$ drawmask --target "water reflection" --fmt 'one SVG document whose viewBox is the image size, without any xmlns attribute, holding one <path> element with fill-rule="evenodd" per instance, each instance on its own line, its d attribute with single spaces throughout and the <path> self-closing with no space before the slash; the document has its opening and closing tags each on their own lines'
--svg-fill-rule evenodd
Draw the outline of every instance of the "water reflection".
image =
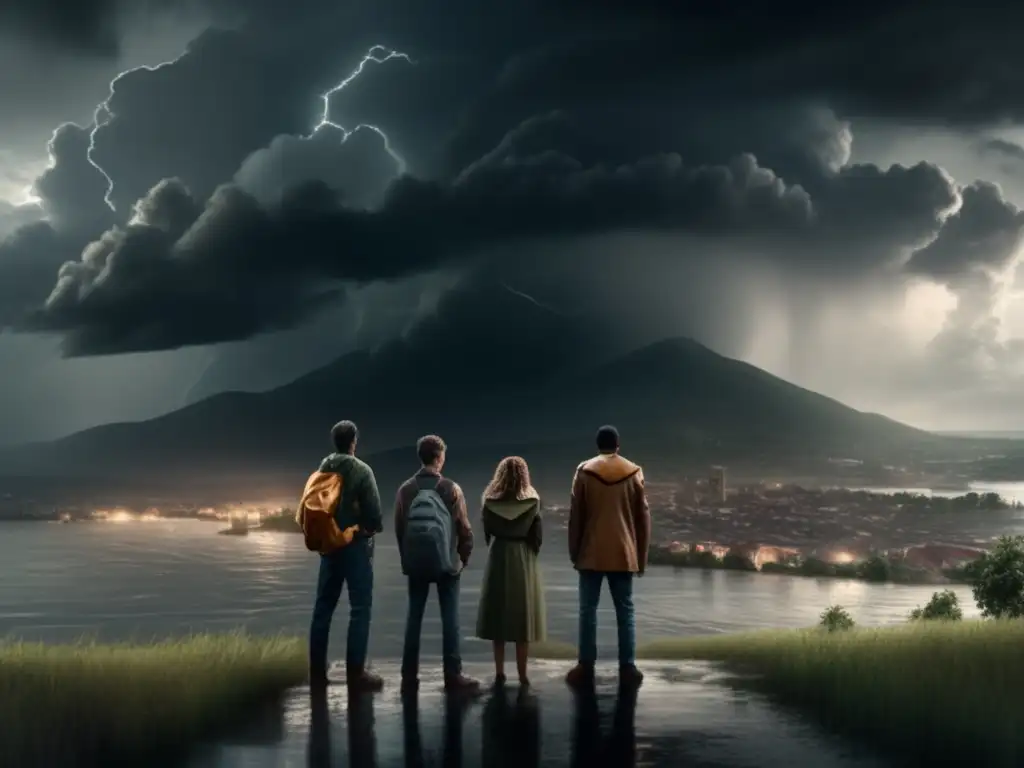
<svg viewBox="0 0 1024 768">
<path fill-rule="evenodd" d="M 460 768 L 463 764 L 463 737 L 465 718 L 474 699 L 463 696 L 444 696 L 444 735 L 441 765 L 445 768 Z M 404 761 L 405 768 L 426 768 L 420 722 L 419 699 L 415 693 L 402 695 L 402 706 Z M 354 762 L 355 767 L 363 764 Z"/>
<path fill-rule="evenodd" d="M 373 696 L 367 693 L 352 694 L 348 697 L 347 716 L 347 728 L 348 740 L 347 749 L 338 749 L 335 756 L 327 691 L 323 688 L 310 690 L 311 711 L 309 737 L 307 747 L 307 765 L 311 768 L 328 768 L 338 764 L 335 758 L 343 759 L 347 750 L 349 764 L 355 768 L 376 768 L 377 762 L 374 705 Z"/>
<path fill-rule="evenodd" d="M 481 765 L 498 768 L 531 768 L 540 764 L 541 756 L 541 743 L 540 732 L 541 724 L 539 699 L 527 691 L 519 690 L 514 694 L 503 689 L 495 692 L 484 709 L 482 721 L 482 736 Z"/>
<path fill-rule="evenodd" d="M 637 688 L 630 686 L 620 686 L 616 697 L 611 726 L 607 733 L 602 730 L 597 694 L 592 690 L 582 691 L 575 696 L 575 714 L 573 730 L 572 768 L 589 768 L 595 765 L 601 765 L 610 768 L 632 768 L 636 763 L 636 738 L 635 725 L 637 698 Z"/>
</svg>

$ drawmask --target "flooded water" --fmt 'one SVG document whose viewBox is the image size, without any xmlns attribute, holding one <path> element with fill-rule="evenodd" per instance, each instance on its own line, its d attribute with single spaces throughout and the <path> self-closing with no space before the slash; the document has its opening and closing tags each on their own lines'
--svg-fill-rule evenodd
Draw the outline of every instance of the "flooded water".
<svg viewBox="0 0 1024 768">
<path fill-rule="evenodd" d="M 65 642 L 87 635 L 103 639 L 129 639 L 244 627 L 256 632 L 305 632 L 312 603 L 317 562 L 295 534 L 257 533 L 244 537 L 217 536 L 218 524 L 189 521 L 72 524 L 14 523 L 0 525 L 0 635 Z M 649 766 L 878 765 L 851 754 L 760 699 L 735 693 L 705 667 L 652 669 L 636 707 L 637 754 L 647 750 Z M 639 642 L 659 636 L 812 625 L 827 605 L 843 604 L 862 625 L 901 622 L 912 608 L 927 601 L 934 588 L 715 571 L 653 569 L 635 586 Z M 389 679 L 389 690 L 374 703 L 375 759 L 380 766 L 401 765 L 402 735 L 409 720 L 394 697 L 405 610 L 405 589 L 393 543 L 386 533 L 378 544 L 375 567 L 375 597 L 371 644 L 374 664 Z M 290 698 L 278 730 L 263 728 L 256 744 L 225 748 L 203 757 L 203 766 L 286 766 L 306 764 L 311 711 L 307 695 L 298 692 Z M 544 710 L 541 765 L 567 765 L 572 729 L 592 727 L 592 716 L 577 716 L 560 678 L 566 665 L 549 664 L 538 675 L 536 704 Z M 544 554 L 550 637 L 573 642 L 576 630 L 576 580 L 557 532 L 552 534 Z M 473 631 L 484 553 L 481 549 L 464 576 L 461 599 L 463 632 Z M 465 765 L 480 765 L 484 703 L 465 713 Z M 347 705 L 331 699 L 328 733 L 337 732 L 334 760 L 357 765 L 356 753 L 347 758 Z M 424 744 L 443 733 L 439 692 L 425 685 L 421 698 Z M 440 624 L 435 609 L 429 609 L 424 628 L 424 673 L 440 651 Z M 603 658 L 614 658 L 614 614 L 606 597 L 600 614 L 599 639 Z M 466 636 L 462 652 L 471 669 L 487 674 L 488 645 Z M 343 658 L 344 631 L 332 637 L 332 658 Z M 614 708 L 614 692 L 604 692 L 599 703 L 608 718 Z M 967 615 L 976 615 L 968 588 L 958 588 Z M 780 758 L 765 762 L 770 744 Z M 344 601 L 338 613 L 341 628 L 345 620 Z M 671 759 L 672 754 L 689 754 L 687 761 Z"/>
</svg>

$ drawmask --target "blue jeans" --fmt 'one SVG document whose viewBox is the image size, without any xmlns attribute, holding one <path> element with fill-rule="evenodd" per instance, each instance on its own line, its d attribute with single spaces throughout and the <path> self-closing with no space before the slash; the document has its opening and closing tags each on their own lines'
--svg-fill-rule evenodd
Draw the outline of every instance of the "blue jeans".
<svg viewBox="0 0 1024 768">
<path fill-rule="evenodd" d="M 442 624 L 442 646 L 444 674 L 449 677 L 461 674 L 459 611 L 458 607 L 460 576 L 443 576 L 436 584 Z M 402 664 L 402 678 L 412 679 L 417 677 L 419 664 L 422 623 L 431 583 L 418 580 L 408 579 L 408 612 Z"/>
<path fill-rule="evenodd" d="M 618 655 L 620 665 L 631 665 L 635 663 L 635 615 L 632 595 L 634 574 L 627 572 L 613 572 L 579 571 L 579 662 L 585 664 L 593 664 L 597 657 L 597 613 L 603 581 L 607 579 L 615 611 L 618 631 Z"/>
<path fill-rule="evenodd" d="M 349 620 L 346 647 L 346 666 L 357 668 L 366 665 L 371 617 L 373 581 L 372 539 L 358 538 L 335 554 L 321 556 L 316 597 L 311 624 L 309 643 L 310 669 L 313 674 L 326 673 L 329 637 L 332 620 L 344 586 L 347 584 L 349 603 Z"/>
</svg>

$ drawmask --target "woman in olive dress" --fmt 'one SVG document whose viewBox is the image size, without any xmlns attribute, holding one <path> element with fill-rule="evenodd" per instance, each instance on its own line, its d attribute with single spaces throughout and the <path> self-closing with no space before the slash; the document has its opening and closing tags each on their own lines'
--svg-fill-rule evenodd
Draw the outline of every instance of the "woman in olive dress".
<svg viewBox="0 0 1024 768">
<path fill-rule="evenodd" d="M 482 513 L 485 541 L 489 547 L 487 564 L 483 579 L 477 623 L 477 637 L 492 641 L 497 685 L 505 683 L 504 664 L 506 643 L 515 643 L 517 671 L 521 686 L 528 686 L 527 667 L 529 644 L 546 639 L 546 608 L 538 558 L 542 540 L 541 501 L 531 482 L 527 463 L 520 456 L 501 459 L 483 496 Z"/>
</svg>

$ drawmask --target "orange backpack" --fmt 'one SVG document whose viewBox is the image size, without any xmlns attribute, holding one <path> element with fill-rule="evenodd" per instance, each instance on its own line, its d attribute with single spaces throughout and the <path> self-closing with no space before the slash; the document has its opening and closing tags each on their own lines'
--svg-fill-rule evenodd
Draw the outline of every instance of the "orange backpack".
<svg viewBox="0 0 1024 768">
<path fill-rule="evenodd" d="M 342 530 L 336 522 L 335 513 L 342 499 L 343 479 L 339 473 L 317 471 L 312 474 L 307 481 L 296 515 L 296 520 L 303 532 L 306 548 L 322 555 L 331 554 L 350 544 L 360 526 L 354 525 Z"/>
</svg>

